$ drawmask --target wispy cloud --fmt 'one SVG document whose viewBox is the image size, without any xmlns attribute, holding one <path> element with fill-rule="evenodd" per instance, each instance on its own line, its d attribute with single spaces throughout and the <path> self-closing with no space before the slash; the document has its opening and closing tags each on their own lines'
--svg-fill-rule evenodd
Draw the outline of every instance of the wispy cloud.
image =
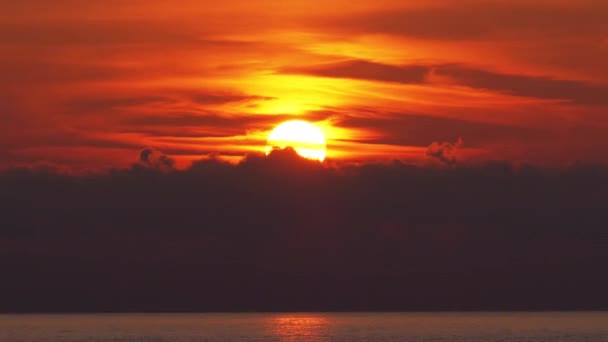
<svg viewBox="0 0 608 342">
<path fill-rule="evenodd" d="M 432 85 L 438 83 L 429 76 L 434 75 L 446 77 L 454 84 L 473 88 L 501 92 L 512 95 L 544 99 L 551 99 L 569 101 L 580 104 L 599 105 L 608 105 L 608 85 L 596 84 L 574 80 L 555 79 L 550 77 L 509 74 L 485 70 L 469 66 L 456 64 L 448 65 L 394 65 L 362 60 L 350 60 L 348 61 L 319 65 L 285 68 L 281 72 L 290 73 L 298 73 L 318 76 L 410 84 Z"/>
</svg>

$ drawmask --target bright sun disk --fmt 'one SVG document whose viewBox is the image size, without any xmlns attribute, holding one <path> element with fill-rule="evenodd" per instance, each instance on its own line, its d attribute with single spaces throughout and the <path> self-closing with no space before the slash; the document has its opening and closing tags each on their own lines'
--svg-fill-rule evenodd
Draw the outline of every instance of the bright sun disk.
<svg viewBox="0 0 608 342">
<path fill-rule="evenodd" d="M 308 159 L 323 161 L 326 156 L 326 141 L 324 136 L 320 129 L 313 124 L 300 120 L 291 120 L 283 123 L 277 126 L 270 134 L 267 141 L 266 152 L 267 155 L 275 148 L 283 149 L 287 147 L 291 147 L 301 156 Z"/>
</svg>

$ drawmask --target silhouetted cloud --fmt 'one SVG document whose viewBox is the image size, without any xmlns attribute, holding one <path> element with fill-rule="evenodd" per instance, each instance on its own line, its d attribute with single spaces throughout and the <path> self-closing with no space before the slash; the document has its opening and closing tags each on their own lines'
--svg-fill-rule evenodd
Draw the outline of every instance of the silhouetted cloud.
<svg viewBox="0 0 608 342">
<path fill-rule="evenodd" d="M 608 238 L 605 227 L 608 220 L 608 168 L 579 164 L 567 169 L 542 169 L 499 162 L 448 168 L 420 167 L 400 163 L 334 167 L 299 158 L 292 150 L 276 151 L 268 157 L 252 154 L 236 166 L 214 158 L 198 161 L 185 171 L 164 172 L 149 166 L 78 176 L 58 174 L 48 170 L 11 169 L 0 174 L 0 265 L 6 276 L 0 284 L 0 300 L 5 311 L 44 311 L 107 310 L 116 311 L 327 310 L 606 309 L 608 278 L 602 270 L 608 261 Z M 148 149 L 141 152 L 140 163 L 168 165 L 159 152 Z M 447 152 L 458 144 L 437 144 L 442 159 L 451 160 Z"/>
<path fill-rule="evenodd" d="M 428 148 L 426 155 L 430 157 L 434 158 L 446 164 L 451 165 L 455 164 L 457 160 L 457 153 L 460 148 L 464 146 L 463 138 L 459 138 L 455 143 L 443 142 L 433 142 Z"/>
<path fill-rule="evenodd" d="M 140 156 L 139 160 L 140 164 L 144 166 L 149 167 L 163 171 L 170 171 L 174 169 L 175 161 L 174 159 L 155 149 L 146 148 L 140 152 Z"/>
</svg>

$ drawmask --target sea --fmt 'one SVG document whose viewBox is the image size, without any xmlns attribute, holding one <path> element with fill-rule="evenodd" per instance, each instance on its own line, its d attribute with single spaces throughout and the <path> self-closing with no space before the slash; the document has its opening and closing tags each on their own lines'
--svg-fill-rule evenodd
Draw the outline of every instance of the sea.
<svg viewBox="0 0 608 342">
<path fill-rule="evenodd" d="M 0 342 L 175 342 L 240 341 L 245 342 L 262 341 L 308 341 L 315 342 L 338 341 L 350 342 L 365 341 L 430 341 L 510 342 L 527 342 L 608 341 L 608 312 L 588 312 L 486 313 L 220 313 L 198 314 L 76 314 L 28 315 L 20 314 L 0 315 Z"/>
</svg>

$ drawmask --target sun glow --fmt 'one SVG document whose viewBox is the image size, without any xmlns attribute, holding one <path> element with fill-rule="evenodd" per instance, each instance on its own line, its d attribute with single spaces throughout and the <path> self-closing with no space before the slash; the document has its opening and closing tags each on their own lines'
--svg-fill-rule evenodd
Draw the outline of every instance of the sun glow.
<svg viewBox="0 0 608 342">
<path fill-rule="evenodd" d="M 282 149 L 287 147 L 291 147 L 301 156 L 308 159 L 323 161 L 326 156 L 326 141 L 325 137 L 319 128 L 314 125 L 304 121 L 298 120 L 292 120 L 281 124 L 274 129 L 269 135 L 266 148 L 267 156 L 273 149 L 278 148 Z"/>
</svg>

